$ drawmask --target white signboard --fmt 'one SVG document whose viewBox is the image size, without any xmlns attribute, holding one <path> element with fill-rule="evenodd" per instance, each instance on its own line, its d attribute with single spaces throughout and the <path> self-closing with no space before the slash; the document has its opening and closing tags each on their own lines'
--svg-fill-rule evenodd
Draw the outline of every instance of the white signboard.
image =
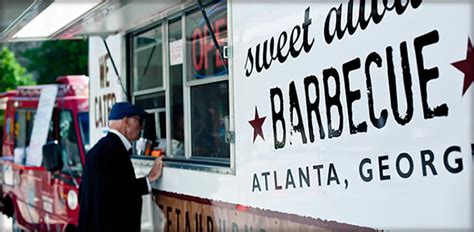
<svg viewBox="0 0 474 232">
<path fill-rule="evenodd" d="M 41 166 L 42 162 L 42 146 L 46 143 L 53 109 L 54 107 L 58 89 L 57 90 L 57 85 L 46 85 L 42 87 L 38 105 L 34 120 L 29 146 L 27 150 L 26 164 L 30 166 Z"/>
<path fill-rule="evenodd" d="M 183 41 L 181 38 L 180 40 L 174 41 L 169 43 L 170 51 L 170 63 L 171 65 L 175 65 L 182 64 L 183 62 Z"/>
<path fill-rule="evenodd" d="M 89 62 L 90 92 L 89 100 L 90 134 L 91 147 L 108 131 L 108 116 L 113 105 L 116 102 L 124 101 L 126 98 L 123 92 L 122 87 L 119 82 L 119 78 L 116 74 L 111 60 L 113 59 L 120 75 L 122 75 L 120 71 L 122 63 L 122 38 L 119 34 L 115 36 L 109 36 L 106 40 L 112 56 L 110 57 L 102 40 L 100 37 L 91 37 L 89 40 Z M 125 89 L 125 81 L 123 81 L 124 87 Z"/>
<path fill-rule="evenodd" d="M 235 87 L 237 175 L 243 182 L 239 189 L 239 203 L 264 209 L 378 229 L 472 229 L 472 139 L 473 63 L 471 1 L 437 3 L 417 0 L 405 1 L 366 1 L 361 11 L 359 1 L 351 1 L 308 3 L 301 2 L 273 4 L 262 2 L 232 2 L 233 79 Z"/>
</svg>

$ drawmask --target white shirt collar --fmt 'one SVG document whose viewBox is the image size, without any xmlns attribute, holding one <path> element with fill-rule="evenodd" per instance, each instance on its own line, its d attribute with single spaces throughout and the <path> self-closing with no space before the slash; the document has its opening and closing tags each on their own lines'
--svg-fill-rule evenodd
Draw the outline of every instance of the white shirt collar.
<svg viewBox="0 0 474 232">
<path fill-rule="evenodd" d="M 123 143 L 127 151 L 129 151 L 132 147 L 132 146 L 129 140 L 122 134 L 118 131 L 114 129 L 110 129 L 109 132 L 116 134 L 121 140 Z"/>
</svg>

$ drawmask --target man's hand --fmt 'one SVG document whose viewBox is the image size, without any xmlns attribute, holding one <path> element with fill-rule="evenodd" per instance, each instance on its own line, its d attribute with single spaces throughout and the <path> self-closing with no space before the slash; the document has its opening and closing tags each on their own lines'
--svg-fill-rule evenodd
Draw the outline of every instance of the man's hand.
<svg viewBox="0 0 474 232">
<path fill-rule="evenodd" d="M 162 173 L 163 165 L 162 156 L 161 156 L 157 158 L 156 158 L 150 171 L 148 175 L 148 180 L 151 182 L 155 181 L 160 177 Z"/>
</svg>

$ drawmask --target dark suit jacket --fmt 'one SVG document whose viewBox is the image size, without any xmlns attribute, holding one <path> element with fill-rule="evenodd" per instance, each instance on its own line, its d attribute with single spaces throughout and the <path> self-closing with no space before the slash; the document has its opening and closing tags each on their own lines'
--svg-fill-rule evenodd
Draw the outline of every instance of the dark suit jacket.
<svg viewBox="0 0 474 232">
<path fill-rule="evenodd" d="M 142 202 L 142 195 L 148 194 L 148 186 L 145 178 L 136 179 L 134 171 L 128 152 L 120 139 L 116 134 L 109 133 L 104 137 L 86 154 L 86 162 L 81 183 L 79 201 L 80 205 L 79 222 L 79 231 L 85 231 L 89 232 L 98 231 L 124 231 L 131 232 L 140 230 Z"/>
</svg>

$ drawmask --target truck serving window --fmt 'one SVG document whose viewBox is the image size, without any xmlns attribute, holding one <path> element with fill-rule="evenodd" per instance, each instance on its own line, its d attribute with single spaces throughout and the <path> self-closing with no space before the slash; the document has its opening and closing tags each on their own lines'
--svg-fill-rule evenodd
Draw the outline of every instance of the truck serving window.
<svg viewBox="0 0 474 232">
<path fill-rule="evenodd" d="M 230 158 L 229 151 L 229 144 L 225 142 L 225 124 L 228 119 L 229 114 L 228 81 L 228 72 L 226 66 L 226 62 L 213 45 L 211 36 L 206 23 L 201 12 L 197 9 L 188 13 L 185 18 L 186 22 L 186 53 L 187 63 L 186 74 L 186 83 L 189 87 L 190 97 L 191 153 L 195 157 L 221 159 L 225 160 Z M 225 2 L 221 2 L 207 7 L 206 11 L 217 41 L 221 47 L 227 45 L 227 15 Z"/>
<path fill-rule="evenodd" d="M 173 53 L 181 47 L 180 51 L 182 52 L 183 42 L 182 21 L 181 16 L 168 21 L 168 35 L 169 49 L 168 56 L 169 64 L 168 62 L 170 95 L 170 130 L 171 136 L 170 147 L 168 150 L 169 156 L 174 157 L 184 158 L 184 146 L 185 142 L 184 129 L 184 106 L 183 83 L 183 66 L 182 55 L 180 58 L 179 54 Z"/>
<path fill-rule="evenodd" d="M 196 4 L 183 11 L 171 14 L 152 25 L 130 34 L 128 43 L 130 47 L 129 59 L 132 90 L 132 102 L 146 109 L 151 115 L 145 122 L 142 138 L 137 142 L 137 148 L 135 154 L 144 157 L 165 153 L 169 165 L 178 167 L 214 170 L 218 167 L 227 168 L 231 166 L 230 144 L 226 138 L 228 133 L 229 117 L 229 79 L 226 59 L 222 58 L 222 53 L 215 48 L 209 29 L 201 11 Z M 224 48 L 227 44 L 227 10 L 225 1 L 205 1 L 204 8 L 219 46 Z M 202 168 L 207 166 L 211 169 Z"/>
</svg>

